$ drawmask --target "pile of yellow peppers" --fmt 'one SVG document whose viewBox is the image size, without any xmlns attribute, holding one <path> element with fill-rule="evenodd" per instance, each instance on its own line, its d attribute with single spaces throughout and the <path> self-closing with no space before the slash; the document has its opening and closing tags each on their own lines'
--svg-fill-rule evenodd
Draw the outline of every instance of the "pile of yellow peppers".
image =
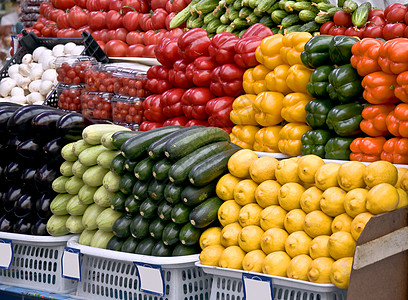
<svg viewBox="0 0 408 300">
<path fill-rule="evenodd" d="M 307 68 L 301 63 L 300 55 L 304 48 L 305 43 L 313 36 L 309 33 L 305 32 L 295 32 L 285 35 L 277 34 L 264 38 L 256 51 L 256 59 L 261 64 L 244 72 L 243 87 L 246 93 L 235 99 L 230 117 L 234 125 L 231 135 L 232 142 L 244 148 L 251 149 L 256 151 L 282 153 L 292 156 L 301 155 L 301 138 L 304 133 L 311 129 L 306 123 L 305 116 L 305 106 L 312 98 L 307 92 L 306 86 L 313 70 Z"/>
</svg>

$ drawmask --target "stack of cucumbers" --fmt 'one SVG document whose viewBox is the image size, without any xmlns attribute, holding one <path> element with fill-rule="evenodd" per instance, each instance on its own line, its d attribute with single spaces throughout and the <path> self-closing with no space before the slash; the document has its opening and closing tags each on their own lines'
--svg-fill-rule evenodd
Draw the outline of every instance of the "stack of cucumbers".
<svg viewBox="0 0 408 300">
<path fill-rule="evenodd" d="M 217 220 L 218 207 L 223 203 L 215 194 L 215 188 L 218 178 L 227 172 L 227 163 L 230 156 L 238 150 L 233 148 L 228 134 L 220 128 L 199 126 L 186 127 L 176 126 L 168 126 L 144 132 L 118 132 L 113 134 L 111 139 L 112 145 L 122 152 L 113 159 L 110 170 L 112 173 L 120 177 L 118 185 L 119 191 L 114 194 L 110 204 L 112 209 L 122 214 L 115 222 L 112 227 L 114 237 L 107 243 L 107 249 L 131 253 L 156 256 L 175 256 L 196 254 L 200 252 L 199 239 L 202 231 Z"/>
</svg>

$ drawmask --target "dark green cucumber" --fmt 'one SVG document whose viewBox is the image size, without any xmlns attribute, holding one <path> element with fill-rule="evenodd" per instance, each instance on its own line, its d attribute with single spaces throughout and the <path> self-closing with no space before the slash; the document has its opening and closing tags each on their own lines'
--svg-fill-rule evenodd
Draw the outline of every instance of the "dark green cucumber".
<svg viewBox="0 0 408 300">
<path fill-rule="evenodd" d="M 157 212 L 159 218 L 165 221 L 167 221 L 171 219 L 171 212 L 173 208 L 170 204 L 165 201 L 162 201 L 158 207 Z"/>
<path fill-rule="evenodd" d="M 216 197 L 212 197 L 200 204 L 192 210 L 189 216 L 190 223 L 197 228 L 203 228 L 209 225 L 217 219 L 218 210 L 223 202 L 220 198 Z"/>
<path fill-rule="evenodd" d="M 172 254 L 172 249 L 171 247 L 166 245 L 161 241 L 160 241 L 153 247 L 151 255 L 154 256 L 164 257 L 173 255 Z"/>
<path fill-rule="evenodd" d="M 231 149 L 219 153 L 214 155 L 198 164 L 192 168 L 188 175 L 190 183 L 196 186 L 204 186 L 208 184 L 223 174 L 228 172 L 228 159 L 236 152 L 240 149 Z"/>
<path fill-rule="evenodd" d="M 196 254 L 200 253 L 201 249 L 197 246 L 189 246 L 181 244 L 179 244 L 173 249 L 172 256 L 183 256 Z"/>
<path fill-rule="evenodd" d="M 115 133 L 113 133 L 111 138 L 112 140 L 112 145 L 117 149 L 121 149 L 122 144 L 126 141 L 132 137 L 141 133 L 142 132 L 136 131 L 120 131 Z"/>
<path fill-rule="evenodd" d="M 215 192 L 216 182 L 214 181 L 202 187 L 198 187 L 193 185 L 189 185 L 185 188 L 183 190 L 181 194 L 181 198 L 184 204 L 191 207 L 199 204 L 208 198 L 212 196 Z"/>
<path fill-rule="evenodd" d="M 139 240 L 131 236 L 129 237 L 128 237 L 122 245 L 121 250 L 122 252 L 133 253 L 134 253 L 135 250 L 139 243 Z"/>
<path fill-rule="evenodd" d="M 127 159 L 125 163 L 125 168 L 127 172 L 133 173 L 134 171 L 135 166 L 137 165 L 139 161 L 131 160 L 132 159 Z"/>
<path fill-rule="evenodd" d="M 107 250 L 120 251 L 125 240 L 116 236 L 113 236 L 109 241 L 106 247 Z"/>
<path fill-rule="evenodd" d="M 201 147 L 209 144 L 214 142 L 223 141 L 230 141 L 229 135 L 223 129 L 216 127 L 199 127 L 188 131 L 176 136 L 168 141 L 164 146 L 166 158 L 167 157 L 171 158 L 174 162 L 178 160 Z"/>
<path fill-rule="evenodd" d="M 162 238 L 163 243 L 170 246 L 176 244 L 178 241 L 179 243 L 179 233 L 181 229 L 181 225 L 173 223 L 168 223 L 170 224 L 167 224 L 163 231 Z"/>
<path fill-rule="evenodd" d="M 125 204 L 125 211 L 130 214 L 133 215 L 139 212 L 139 210 L 141 203 L 140 201 L 135 199 L 133 195 L 129 195 L 126 199 Z"/>
<path fill-rule="evenodd" d="M 142 160 L 138 163 L 136 165 L 133 170 L 136 178 L 144 181 L 149 180 L 152 176 L 152 169 L 155 163 L 155 161 L 148 157 Z"/>
<path fill-rule="evenodd" d="M 282 19 L 281 24 L 283 28 L 287 28 L 293 25 L 295 25 L 299 23 L 300 22 L 300 18 L 299 18 L 298 14 L 290 14 L 288 15 Z"/>
<path fill-rule="evenodd" d="M 183 186 L 175 184 L 176 183 L 170 182 L 166 185 L 164 192 L 164 197 L 166 201 L 172 204 L 178 203 L 181 199 L 181 193 L 183 189 Z"/>
<path fill-rule="evenodd" d="M 216 142 L 199 148 L 185 156 L 173 164 L 168 172 L 168 176 L 171 181 L 179 184 L 182 183 L 188 179 L 188 175 L 191 169 L 196 165 L 215 154 L 232 148 L 231 144 L 225 140 L 221 142 Z"/>
<path fill-rule="evenodd" d="M 144 255 L 151 255 L 153 249 L 156 243 L 155 239 L 151 237 L 147 238 L 146 238 L 139 243 L 136 248 L 134 253 Z"/>
<path fill-rule="evenodd" d="M 142 239 L 149 235 L 149 221 L 141 216 L 142 215 L 136 215 L 132 220 L 130 224 L 130 232 L 133 237 L 138 239 Z"/>
<path fill-rule="evenodd" d="M 161 181 L 167 179 L 169 170 L 173 163 L 169 160 L 165 158 L 165 159 L 160 160 L 153 166 L 152 173 L 153 175 L 156 179 Z"/>
<path fill-rule="evenodd" d="M 117 155 L 112 161 L 110 168 L 111 171 L 118 175 L 123 175 L 126 170 L 125 167 L 126 162 L 126 158 L 122 155 Z"/>
<path fill-rule="evenodd" d="M 192 209 L 189 207 L 181 203 L 177 203 L 173 208 L 171 212 L 171 219 L 174 223 L 179 224 L 183 224 L 189 221 L 189 215 Z"/>
<path fill-rule="evenodd" d="M 166 225 L 166 224 L 162 219 L 158 218 L 157 218 L 150 224 L 149 228 L 149 232 L 152 237 L 156 239 L 161 239 L 163 230 Z"/>
<path fill-rule="evenodd" d="M 130 229 L 130 225 L 132 221 L 132 217 L 125 215 L 120 216 L 115 222 L 112 227 L 112 232 L 113 230 L 114 235 L 120 238 L 126 238 L 131 235 Z"/>
<path fill-rule="evenodd" d="M 122 175 L 119 183 L 119 190 L 126 195 L 130 195 L 132 192 L 133 187 L 137 180 L 134 175 L 133 173 L 129 173 L 127 172 Z"/>
<path fill-rule="evenodd" d="M 198 243 L 201 235 L 201 230 L 197 228 L 196 228 L 190 223 L 186 223 L 181 229 L 179 235 L 180 242 L 184 245 L 190 246 L 194 245 Z"/>
<path fill-rule="evenodd" d="M 151 219 L 155 217 L 157 212 L 157 206 L 158 208 L 157 202 L 149 198 L 146 199 L 146 200 L 141 203 L 139 210 L 141 216 L 146 219 Z"/>
<path fill-rule="evenodd" d="M 114 210 L 122 212 L 125 212 L 125 209 L 126 195 L 121 192 L 117 191 L 119 192 L 116 192 L 113 198 L 112 198 L 110 207 Z"/>
<path fill-rule="evenodd" d="M 164 197 L 164 190 L 167 184 L 168 180 L 164 181 L 160 181 L 155 179 L 153 179 L 150 183 L 148 187 L 148 196 L 152 199 L 156 201 L 159 201 L 163 199 Z"/>
<path fill-rule="evenodd" d="M 148 195 L 147 191 L 148 191 L 149 182 L 137 180 L 133 187 L 132 192 L 132 194 L 136 200 L 141 201 L 145 201 L 143 200 L 147 199 Z"/>
<path fill-rule="evenodd" d="M 164 136 L 182 128 L 181 126 L 167 126 L 142 132 L 139 134 L 127 140 L 121 147 L 122 154 L 128 159 L 136 159 L 144 155 L 145 155 L 147 149 L 150 145 L 152 143 Z"/>
</svg>

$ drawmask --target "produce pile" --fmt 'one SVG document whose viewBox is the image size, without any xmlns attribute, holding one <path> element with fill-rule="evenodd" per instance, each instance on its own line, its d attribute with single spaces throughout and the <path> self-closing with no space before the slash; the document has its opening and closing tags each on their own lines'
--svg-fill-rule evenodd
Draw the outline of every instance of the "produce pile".
<svg viewBox="0 0 408 300">
<path fill-rule="evenodd" d="M 222 227 L 212 227 L 202 234 L 200 241 L 202 249 L 200 260 L 202 264 L 262 273 L 319 283 L 332 283 L 343 289 L 348 287 L 356 241 L 370 218 L 374 215 L 391 211 L 408 205 L 407 186 L 407 169 L 398 169 L 389 162 L 382 161 L 374 162 L 366 166 L 360 162 L 353 161 L 342 164 L 326 163 L 317 155 L 308 155 L 279 161 L 271 157 L 258 157 L 252 150 L 244 149 L 232 155 L 228 162 L 229 173 L 220 178 L 216 187 L 217 196 L 225 201 L 218 210 L 218 218 Z"/>
<path fill-rule="evenodd" d="M 24 1 L 20 1 L 20 6 L 19 21 L 27 28 L 32 27 L 37 20 L 40 16 L 40 6 L 42 1 L 40 0 L 22 0 Z"/>
</svg>

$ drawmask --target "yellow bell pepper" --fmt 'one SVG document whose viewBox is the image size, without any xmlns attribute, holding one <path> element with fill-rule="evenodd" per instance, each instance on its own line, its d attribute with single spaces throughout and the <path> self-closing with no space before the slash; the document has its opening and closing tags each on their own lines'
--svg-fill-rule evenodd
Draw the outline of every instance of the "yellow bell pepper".
<svg viewBox="0 0 408 300">
<path fill-rule="evenodd" d="M 263 65 L 272 70 L 278 65 L 285 64 L 280 54 L 280 50 L 283 46 L 282 41 L 283 35 L 277 34 L 264 38 L 261 43 L 256 50 L 255 54 L 258 62 Z"/>
<path fill-rule="evenodd" d="M 281 112 L 281 116 L 288 122 L 299 123 L 306 123 L 306 114 L 305 107 L 308 102 L 313 99 L 310 95 L 302 93 L 290 93 L 284 97 L 283 102 L 283 107 Z"/>
<path fill-rule="evenodd" d="M 282 42 L 283 46 L 280 50 L 280 54 L 283 60 L 289 65 L 302 64 L 300 57 L 301 52 L 304 50 L 304 46 L 312 37 L 311 33 L 305 32 L 292 32 L 287 34 L 282 38 Z"/>
<path fill-rule="evenodd" d="M 278 124 L 284 120 L 281 116 L 281 111 L 283 106 L 283 102 L 284 94 L 277 92 L 263 92 L 258 95 L 255 99 L 253 106 L 255 111 L 255 119 L 257 123 L 263 126 L 273 126 Z"/>
<path fill-rule="evenodd" d="M 245 149 L 253 149 L 253 145 L 255 141 L 255 136 L 257 132 L 260 128 L 256 126 L 246 125 L 237 125 L 232 128 L 232 132 L 230 134 L 231 142 Z"/>
<path fill-rule="evenodd" d="M 289 88 L 294 92 L 307 93 L 307 89 L 306 87 L 309 81 L 309 79 L 313 71 L 309 69 L 302 64 L 295 64 L 289 68 L 287 77 L 286 82 Z"/>
<path fill-rule="evenodd" d="M 280 138 L 278 145 L 280 152 L 292 156 L 296 156 L 301 155 L 301 145 L 302 147 L 301 139 L 302 135 L 312 128 L 303 123 L 288 123 L 281 129 L 279 134 Z"/>
<path fill-rule="evenodd" d="M 280 137 L 279 138 L 279 133 L 282 127 L 283 126 L 269 126 L 271 127 L 266 127 L 262 128 L 256 133 L 255 138 L 255 142 L 253 146 L 253 150 L 257 151 L 273 153 L 279 153 L 279 149 L 278 144 Z"/>
<path fill-rule="evenodd" d="M 265 78 L 266 76 L 271 70 L 266 67 L 263 65 L 259 65 L 255 67 L 254 66 L 252 74 L 255 81 L 253 85 L 253 89 L 255 95 L 260 93 L 268 90 L 266 84 Z"/>
<path fill-rule="evenodd" d="M 249 68 L 244 72 L 243 79 L 243 88 L 246 94 L 254 94 L 253 86 L 255 82 L 255 80 L 253 76 L 253 69 L 255 68 Z"/>
<path fill-rule="evenodd" d="M 290 66 L 285 64 L 277 66 L 273 71 L 272 71 L 267 74 L 265 78 L 266 84 L 267 89 L 270 91 L 280 92 L 284 94 L 285 95 L 292 92 L 289 88 L 286 82 L 287 77 Z"/>
<path fill-rule="evenodd" d="M 255 118 L 255 111 L 253 108 L 253 104 L 257 95 L 245 94 L 240 96 L 235 99 L 232 105 L 232 110 L 230 113 L 230 119 L 234 124 L 241 125 L 253 125 L 257 126 L 258 124 Z"/>
</svg>

